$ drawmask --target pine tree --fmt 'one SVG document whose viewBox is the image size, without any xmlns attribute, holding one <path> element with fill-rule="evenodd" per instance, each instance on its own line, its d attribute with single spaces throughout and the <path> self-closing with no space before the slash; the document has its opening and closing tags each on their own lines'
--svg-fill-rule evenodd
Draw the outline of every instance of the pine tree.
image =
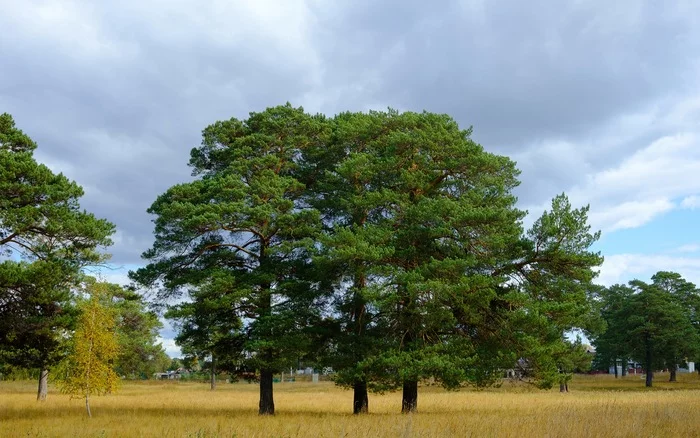
<svg viewBox="0 0 700 438">
<path fill-rule="evenodd" d="M 315 260 L 316 267 L 331 284 L 323 287 L 333 288 L 331 318 L 326 326 L 326 352 L 323 361 L 334 369 L 336 385 L 353 388 L 353 414 L 367 413 L 369 408 L 368 389 L 373 386 L 373 379 L 365 361 L 378 354 L 387 347 L 387 327 L 384 319 L 380 318 L 374 300 L 376 281 L 382 262 L 392 250 L 389 244 L 393 231 L 389 217 L 384 216 L 391 198 L 383 195 L 391 194 L 385 187 L 379 164 L 382 147 L 379 142 L 385 118 L 384 113 L 343 113 L 333 119 L 333 136 L 328 145 L 316 151 L 309 151 L 306 156 L 311 175 L 306 181 L 310 190 L 308 203 L 321 212 L 326 229 L 320 241 L 323 250 Z"/>
<path fill-rule="evenodd" d="M 3 261 L 0 269 L 0 313 L 0 354 L 8 363 L 23 367 L 40 368 L 38 400 L 46 399 L 48 371 L 60 358 L 61 335 L 72 327 L 70 287 L 79 281 L 81 268 L 105 260 L 105 256 L 95 249 L 111 244 L 109 237 L 114 231 L 114 225 L 80 209 L 79 198 L 84 194 L 81 187 L 61 174 L 55 174 L 47 167 L 36 162 L 32 153 L 38 145 L 17 128 L 10 114 L 1 114 L 0 119 L 0 255 L 18 257 L 23 261 Z"/>
<path fill-rule="evenodd" d="M 516 171 L 511 160 L 484 152 L 448 115 L 389 112 L 360 115 L 346 114 L 338 116 L 327 164 L 334 158 L 339 161 L 335 166 L 331 165 L 319 193 L 327 205 L 317 204 L 334 224 L 326 243 L 329 257 L 342 266 L 338 294 L 337 319 L 344 334 L 336 339 L 335 347 L 347 353 L 340 374 L 346 384 L 358 385 L 354 401 L 361 406 L 364 381 L 375 390 L 404 388 L 402 411 L 410 412 L 416 409 L 418 382 L 424 378 L 433 378 L 447 387 L 457 387 L 466 379 L 482 379 L 480 372 L 467 373 L 467 368 L 476 363 L 476 349 L 488 350 L 487 343 L 494 340 L 486 332 L 469 325 L 476 321 L 491 326 L 488 314 L 502 276 L 488 276 L 488 271 L 505 262 L 509 246 L 517 244 L 520 236 L 519 220 L 523 213 L 514 208 L 515 199 L 509 192 L 517 184 Z"/>
<path fill-rule="evenodd" d="M 563 334 L 576 327 L 586 327 L 593 311 L 587 299 L 595 266 L 601 263 L 600 256 L 587 250 L 599 235 L 588 232 L 587 209 L 573 209 L 564 195 L 554 198 L 551 212 L 546 212 L 525 237 L 519 223 L 524 214 L 515 208 L 512 192 L 519 174 L 510 160 L 486 152 L 446 115 L 389 112 L 347 113 L 335 116 L 331 143 L 322 151 L 310 157 L 313 169 L 320 175 L 311 186 L 309 204 L 321 211 L 327 228 L 321 243 L 324 251 L 319 264 L 336 278 L 333 334 L 329 343 L 338 384 L 354 388 L 353 412 L 363 412 L 367 407 L 367 388 L 378 390 L 403 389 L 402 412 L 412 412 L 417 408 L 418 382 L 428 377 L 452 389 L 466 383 L 485 385 L 497 382 L 501 369 L 510 367 L 524 356 L 540 371 L 533 377 L 544 387 L 560 380 L 560 369 L 573 362 L 575 354 Z"/>
<path fill-rule="evenodd" d="M 213 391 L 216 387 L 216 375 L 218 370 L 225 369 L 234 374 L 242 370 L 240 365 L 244 358 L 244 348 L 245 338 L 243 330 L 243 322 L 234 310 L 238 302 L 234 294 L 222 293 L 215 281 L 197 289 L 190 290 L 188 301 L 170 307 L 164 316 L 172 320 L 174 326 L 178 331 L 175 341 L 187 357 L 201 358 L 210 357 L 210 387 Z"/>
<path fill-rule="evenodd" d="M 692 283 L 682 278 L 680 274 L 672 272 L 660 271 L 655 274 L 652 278 L 652 283 L 661 289 L 670 294 L 671 298 L 683 308 L 686 314 L 688 319 L 695 330 L 696 335 L 690 338 L 696 340 L 697 344 L 688 348 L 683 347 L 687 343 L 687 339 L 675 339 L 667 345 L 664 353 L 666 365 L 670 372 L 670 381 L 675 382 L 678 365 L 694 360 L 700 356 L 700 290 Z"/>
<path fill-rule="evenodd" d="M 318 290 L 308 276 L 320 223 L 318 212 L 303 205 L 305 186 L 300 180 L 301 158 L 306 149 L 319 147 L 326 142 L 328 127 L 323 116 L 308 116 L 303 110 L 286 105 L 251 114 L 245 121 L 234 119 L 215 123 L 204 130 L 202 146 L 192 150 L 190 164 L 198 180 L 174 186 L 156 200 L 148 212 L 156 215 L 155 242 L 153 248 L 144 254 L 150 265 L 131 274 L 133 278 L 144 285 L 162 284 L 161 295 L 164 299 L 181 294 L 184 289 L 201 286 L 215 279 L 227 288 L 219 291 L 230 296 L 232 318 L 247 319 L 245 348 L 249 365 L 260 372 L 259 414 L 264 415 L 274 414 L 273 373 L 290 366 L 307 350 L 309 339 L 304 332 L 310 320 L 318 318 Z"/>
<path fill-rule="evenodd" d="M 624 285 L 614 285 L 601 291 L 601 316 L 605 322 L 605 330 L 595 338 L 593 343 L 596 348 L 596 366 L 600 369 L 608 370 L 610 366 L 614 367 L 615 378 L 618 377 L 617 363 L 622 360 L 623 364 L 629 361 L 629 350 L 625 342 L 626 334 L 624 324 L 627 315 L 624 314 L 626 304 L 635 291 L 631 288 Z"/>
<path fill-rule="evenodd" d="M 162 345 L 158 342 L 159 330 L 163 327 L 156 313 L 148 309 L 143 297 L 134 291 L 115 284 L 106 284 L 108 295 L 104 297 L 104 304 L 114 311 L 116 320 L 116 329 L 120 353 L 114 363 L 114 369 L 119 375 L 131 378 L 147 378 L 157 371 L 158 363 L 166 355 Z"/>
<path fill-rule="evenodd" d="M 591 299 L 596 290 L 592 282 L 597 274 L 595 268 L 604 261 L 600 254 L 589 249 L 600 236 L 600 232 L 592 232 L 588 223 L 588 207 L 574 209 L 566 196 L 562 194 L 554 198 L 550 210 L 544 212 L 528 231 L 515 251 L 513 259 L 503 269 L 511 279 L 509 286 L 514 312 L 508 313 L 507 317 L 515 318 L 507 325 L 512 328 L 508 342 L 503 343 L 526 364 L 530 375 L 538 386 L 548 388 L 560 382 L 562 368 L 566 368 L 565 364 L 577 361 L 578 350 L 571 348 L 567 335 L 576 330 L 592 331 L 599 319 L 596 314 L 597 308 Z M 565 358 L 567 351 L 571 354 L 571 358 Z"/>
<path fill-rule="evenodd" d="M 635 280 L 629 283 L 637 292 L 626 301 L 622 314 L 626 316 L 623 320 L 621 327 L 625 334 L 624 342 L 632 358 L 644 364 L 646 375 L 646 386 L 650 388 L 653 384 L 653 371 L 668 363 L 669 357 L 675 360 L 694 355 L 698 346 L 698 335 L 689 318 L 686 309 L 674 299 L 672 295 L 657 285 Z"/>
</svg>

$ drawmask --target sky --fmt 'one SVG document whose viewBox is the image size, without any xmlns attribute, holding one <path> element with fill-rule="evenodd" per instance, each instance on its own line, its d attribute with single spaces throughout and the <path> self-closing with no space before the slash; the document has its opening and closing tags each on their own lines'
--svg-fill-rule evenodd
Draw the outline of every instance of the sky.
<svg viewBox="0 0 700 438">
<path fill-rule="evenodd" d="M 117 224 L 111 268 L 101 271 L 106 280 L 127 283 L 127 271 L 141 265 L 140 254 L 151 245 L 153 225 L 146 209 L 168 186 L 190 180 L 189 151 L 200 144 L 201 129 L 212 123 L 287 102 L 313 113 L 394 109 L 448 113 L 464 128 L 474 126 L 473 138 L 491 152 L 509 156 L 518 163 L 522 182 L 516 191 L 520 208 L 530 211 L 529 223 L 546 209 L 554 195 L 565 192 L 575 206 L 590 205 L 590 224 L 603 235 L 594 247 L 606 258 L 597 281 L 605 285 L 648 278 L 659 270 L 673 270 L 700 285 L 700 2 L 693 0 L 646 1 L 546 0 L 461 1 L 373 0 L 273 0 L 227 1 L 166 0 L 72 1 L 0 0 L 0 111 L 12 114 L 18 126 L 38 143 L 37 160 L 77 181 L 85 190 L 82 207 Z M 161 332 L 167 353 L 178 355 L 170 325 Z"/>
</svg>

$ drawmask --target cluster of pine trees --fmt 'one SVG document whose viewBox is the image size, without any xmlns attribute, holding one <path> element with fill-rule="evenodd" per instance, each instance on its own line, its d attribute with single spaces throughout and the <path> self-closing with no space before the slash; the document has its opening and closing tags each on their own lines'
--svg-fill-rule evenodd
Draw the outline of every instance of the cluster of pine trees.
<svg viewBox="0 0 700 438">
<path fill-rule="evenodd" d="M 102 249 L 111 244 L 110 237 L 115 229 L 114 225 L 80 209 L 79 200 L 84 193 L 81 187 L 61 174 L 56 174 L 34 159 L 35 142 L 18 128 L 9 114 L 1 114 L 0 119 L 0 373 L 3 377 L 28 371 L 39 375 L 38 400 L 46 399 L 49 370 L 67 359 L 76 348 L 76 333 L 81 334 L 81 323 L 89 298 L 96 289 L 103 289 L 101 304 L 111 316 L 110 329 L 103 334 L 114 339 L 117 350 L 108 363 L 119 376 L 144 377 L 168 364 L 168 357 L 156 340 L 161 324 L 156 314 L 150 311 L 140 295 L 115 285 L 97 284 L 83 272 L 85 267 L 101 263 L 108 259 Z M 58 377 L 71 377 L 69 367 Z"/>
<path fill-rule="evenodd" d="M 179 330 L 176 340 L 189 357 L 209 358 L 212 375 L 219 369 L 260 381 L 259 414 L 274 414 L 273 375 L 301 363 L 333 368 L 337 384 L 353 389 L 353 413 L 368 412 L 370 391 L 403 390 L 402 412 L 417 410 L 419 382 L 428 382 L 452 389 L 465 385 L 485 386 L 498 382 L 506 369 L 518 368 L 518 374 L 539 387 L 565 386 L 574 370 L 591 364 L 579 342 L 570 341 L 571 332 L 581 331 L 596 342 L 600 366 L 632 360 L 646 363 L 649 386 L 653 369 L 669 368 L 674 378 L 676 366 L 700 354 L 699 292 L 675 273 L 659 272 L 649 284 L 638 281 L 605 289 L 591 283 L 603 258 L 590 248 L 599 237 L 587 224 L 588 207 L 573 208 L 564 194 L 554 198 L 550 207 L 526 230 L 514 195 L 519 173 L 511 159 L 488 153 L 448 116 L 429 113 L 397 112 L 342 113 L 333 117 L 309 114 L 288 104 L 206 127 L 201 145 L 190 152 L 193 178 L 160 194 L 149 210 L 155 217 L 155 242 L 143 255 L 148 264 L 129 274 L 137 287 L 154 291 L 152 306 L 164 306 Z M 80 209 L 81 187 L 34 161 L 35 144 L 6 113 L 0 119 L 0 371 L 18 368 L 40 370 L 39 398 L 45 398 L 48 369 L 56 368 L 66 391 L 88 399 L 91 393 L 110 392 L 117 376 L 150 376 L 156 361 L 166 367 L 169 361 L 155 340 L 161 324 L 138 292 L 86 278 L 83 268 L 104 262 L 114 225 Z"/>
<path fill-rule="evenodd" d="M 700 363 L 700 291 L 694 284 L 683 279 L 681 275 L 673 272 L 660 271 L 653 276 L 651 283 L 635 280 L 626 285 L 616 285 L 602 289 L 597 300 L 601 307 L 600 316 L 604 321 L 605 329 L 594 341 L 596 348 L 596 367 L 607 370 L 611 365 L 617 378 L 619 365 L 624 376 L 627 371 L 628 365 L 633 362 L 643 364 L 646 377 L 646 387 L 652 387 L 654 370 L 669 369 L 670 381 L 676 381 L 677 367 L 690 362 Z"/>
<path fill-rule="evenodd" d="M 544 388 L 566 380 L 581 349 L 566 337 L 574 329 L 588 330 L 595 313 L 593 279 L 603 257 L 589 249 L 599 236 L 587 225 L 587 208 L 574 209 L 564 195 L 554 198 L 551 207 L 526 232 L 523 228 L 524 211 L 517 209 L 513 190 L 518 184 L 518 170 L 509 158 L 488 153 L 448 116 L 429 113 L 397 112 L 342 113 L 334 117 L 308 114 L 287 104 L 250 115 L 247 120 L 229 119 L 204 128 L 202 146 L 192 149 L 190 163 L 195 179 L 174 186 L 158 197 L 149 210 L 155 217 L 155 243 L 144 255 L 149 264 L 129 274 L 139 285 L 154 289 L 160 302 L 182 301 L 168 310 L 180 328 L 178 340 L 187 353 L 211 355 L 213 363 L 232 364 L 240 372 L 256 372 L 260 387 L 259 414 L 274 414 L 273 374 L 302 362 L 334 368 L 337 383 L 354 389 L 354 413 L 368 411 L 368 391 L 403 390 L 402 412 L 412 412 L 417 408 L 419 382 L 428 381 L 453 389 L 465 384 L 490 385 L 518 363 L 531 381 Z"/>
</svg>

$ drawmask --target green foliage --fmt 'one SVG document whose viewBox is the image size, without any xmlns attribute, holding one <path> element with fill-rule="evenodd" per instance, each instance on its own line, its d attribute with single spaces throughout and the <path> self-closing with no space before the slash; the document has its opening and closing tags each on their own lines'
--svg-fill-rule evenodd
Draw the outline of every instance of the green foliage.
<svg viewBox="0 0 700 438">
<path fill-rule="evenodd" d="M 80 209 L 78 200 L 83 194 L 82 188 L 61 174 L 56 175 L 47 167 L 35 161 L 33 155 L 36 144 L 16 126 L 10 114 L 1 114 L 0 119 L 0 255 L 11 258 L 0 263 L 0 358 L 14 365 L 26 367 L 48 367 L 55 363 L 63 353 L 61 346 L 63 337 L 72 326 L 71 287 L 80 280 L 80 268 L 106 259 L 95 248 L 111 244 L 110 238 L 115 226 Z"/>
<path fill-rule="evenodd" d="M 338 371 L 336 381 L 343 386 L 366 380 L 375 391 L 396 388 L 407 380 L 434 379 L 451 388 L 469 382 L 482 386 L 496 382 L 503 368 L 510 368 L 522 357 L 538 371 L 531 376 L 546 387 L 558 379 L 560 369 L 573 360 L 562 352 L 573 352 L 562 333 L 576 328 L 592 330 L 595 312 L 588 300 L 595 274 L 592 268 L 601 264 L 601 256 L 588 250 L 599 234 L 590 232 L 587 222 L 587 208 L 573 209 L 564 195 L 558 196 L 525 237 L 519 223 L 525 213 L 517 210 L 511 190 L 518 184 L 516 167 L 509 159 L 487 153 L 446 115 L 389 112 L 343 113 L 334 119 L 332 142 L 320 152 L 308 156 L 319 177 L 310 180 L 310 204 L 321 211 L 328 229 L 321 241 L 324 251 L 316 258 L 316 265 L 335 280 L 333 318 L 324 325 L 328 332 L 326 361 Z"/>
<path fill-rule="evenodd" d="M 167 368 L 168 371 L 175 371 L 183 367 L 183 364 L 181 359 L 177 358 L 172 358 L 174 359 L 171 359 L 170 363 Z"/>
<path fill-rule="evenodd" d="M 696 346 L 686 350 L 685 355 L 682 351 L 681 345 L 669 345 L 669 348 L 665 355 L 666 367 L 670 368 L 688 361 L 694 361 L 700 364 L 700 290 L 694 284 L 683 279 L 680 274 L 672 272 L 660 271 L 655 274 L 652 278 L 653 284 L 670 294 L 673 300 L 677 302 L 683 309 L 696 334 L 695 336 L 691 336 L 691 340 L 695 339 L 699 342 Z"/>
<path fill-rule="evenodd" d="M 629 357 L 629 350 L 625 340 L 627 336 L 625 324 L 627 310 L 626 306 L 629 299 L 634 294 L 634 290 L 630 287 L 622 285 L 614 285 L 610 287 L 602 290 L 599 298 L 601 303 L 601 316 L 605 322 L 606 326 L 605 330 L 595 338 L 594 343 L 596 351 L 595 365 L 597 369 L 606 370 L 611 366 L 616 366 L 616 363 L 620 360 L 626 361 Z"/>
<path fill-rule="evenodd" d="M 378 317 L 378 309 L 374 304 L 375 298 L 381 290 L 373 280 L 373 276 L 378 274 L 383 260 L 393 251 L 388 244 L 392 234 L 388 219 L 382 216 L 391 200 L 391 192 L 383 187 L 381 167 L 377 165 L 383 146 L 380 136 L 384 122 L 381 114 L 344 113 L 332 120 L 333 140 L 324 147 L 309 151 L 305 157 L 308 161 L 309 174 L 306 178 L 309 190 L 308 203 L 321 212 L 326 229 L 319 242 L 322 249 L 313 261 L 325 282 L 322 287 L 333 291 L 331 303 L 332 318 L 327 318 L 319 327 L 319 339 L 323 347 L 320 352 L 320 362 L 336 370 L 335 380 L 337 384 L 349 386 L 369 380 L 371 372 L 363 361 L 377 354 L 388 346 L 385 321 Z"/>
<path fill-rule="evenodd" d="M 574 209 L 562 194 L 525 235 L 521 223 L 525 213 L 517 209 L 512 191 L 518 184 L 518 171 L 510 159 L 488 153 L 448 116 L 429 113 L 396 112 L 344 113 L 331 119 L 308 115 L 287 105 L 252 114 L 248 119 L 217 122 L 204 130 L 202 145 L 192 151 L 190 164 L 197 180 L 174 186 L 156 200 L 148 212 L 155 214 L 155 245 L 144 254 L 150 265 L 130 274 L 140 284 L 158 289 L 163 300 L 189 293 L 189 301 L 172 307 L 169 314 L 180 326 L 178 341 L 192 356 L 226 350 L 244 358 L 248 366 L 267 371 L 280 370 L 302 358 L 332 365 L 338 372 L 336 381 L 343 385 L 367 384 L 378 391 L 429 378 L 451 389 L 468 382 L 481 386 L 496 382 L 501 370 L 524 358 L 534 372 L 531 376 L 544 387 L 557 381 L 561 372 L 572 368 L 580 349 L 565 340 L 564 333 L 576 329 L 595 331 L 595 308 L 591 303 L 593 270 L 603 259 L 588 249 L 600 237 L 587 226 L 588 208 Z"/>
<path fill-rule="evenodd" d="M 119 347 L 119 354 L 114 363 L 114 368 L 118 375 L 127 377 L 144 379 L 149 378 L 156 372 L 163 371 L 165 353 L 162 346 L 157 340 L 162 324 L 154 312 L 150 311 L 140 295 L 133 291 L 114 284 L 108 284 L 104 283 L 103 286 L 106 290 L 103 300 L 103 305 L 109 308 L 115 315 L 116 330 Z"/>
<path fill-rule="evenodd" d="M 82 188 L 61 174 L 56 175 L 47 167 L 35 161 L 32 154 L 37 145 L 20 130 L 16 129 L 12 117 L 4 113 L 0 118 L 0 250 L 7 252 L 14 251 L 23 255 L 44 258 L 51 256 L 60 258 L 66 262 L 81 264 L 100 261 L 104 257 L 93 250 L 99 245 L 104 246 L 112 244 L 108 237 L 114 230 L 114 225 L 80 209 L 78 200 L 83 194 Z"/>
<path fill-rule="evenodd" d="M 595 268 L 601 264 L 603 260 L 599 253 L 590 252 L 590 247 L 599 237 L 599 232 L 592 233 L 587 223 L 588 207 L 574 209 L 564 194 L 553 198 L 551 210 L 545 211 L 521 240 L 512 260 L 501 269 L 510 277 L 510 298 L 516 310 L 508 315 L 512 325 L 507 346 L 521 358 L 526 365 L 526 375 L 532 378 L 538 386 L 548 388 L 560 381 L 562 371 L 571 368 L 570 364 L 578 361 L 579 347 L 572 347 L 564 335 L 578 329 L 591 333 L 598 329 L 599 319 L 596 315 L 597 308 L 591 299 L 598 289 L 591 283 L 596 274 Z"/>
<path fill-rule="evenodd" d="M 670 362 L 674 366 L 685 361 L 688 356 L 694 355 L 700 345 L 698 334 L 694 329 L 688 317 L 687 311 L 672 295 L 657 284 L 649 284 L 636 280 L 630 283 L 638 293 L 632 296 L 626 306 L 626 312 L 628 316 L 624 322 L 624 326 L 627 335 L 625 339 L 632 357 L 638 361 L 646 363 L 648 369 L 657 369 Z"/>
<path fill-rule="evenodd" d="M 374 136 L 361 153 L 371 155 L 368 167 L 375 167 L 376 180 L 368 199 L 380 203 L 371 212 L 380 232 L 374 234 L 384 241 L 372 244 L 381 251 L 377 261 L 370 260 L 368 276 L 374 279 L 376 292 L 372 304 L 384 318 L 385 336 L 391 341 L 369 362 L 377 364 L 372 373 L 381 378 L 370 380 L 381 389 L 399 386 L 404 382 L 433 378 L 448 387 L 454 387 L 469 379 L 479 380 L 489 373 L 474 368 L 485 362 L 474 360 L 489 343 L 490 335 L 484 327 L 493 323 L 497 312 L 491 312 L 491 305 L 498 297 L 503 277 L 488 275 L 493 268 L 507 261 L 508 248 L 518 242 L 522 213 L 514 208 L 515 200 L 509 191 L 517 185 L 517 172 L 511 160 L 487 153 L 447 116 L 427 113 L 399 113 L 391 111 L 369 115 L 377 119 Z"/>
<path fill-rule="evenodd" d="M 616 285 L 608 289 L 603 295 L 603 315 L 607 324 L 607 330 L 595 340 L 601 365 L 613 364 L 616 359 L 631 359 L 644 364 L 646 369 L 651 372 L 664 367 L 675 371 L 677 366 L 697 357 L 700 352 L 700 334 L 697 323 L 697 305 L 699 293 L 696 287 L 676 273 L 662 271 L 654 275 L 650 284 L 637 280 L 631 281 L 629 287 Z M 651 379 L 646 384 L 651 385 Z"/>
<path fill-rule="evenodd" d="M 253 114 L 245 121 L 233 119 L 216 123 L 204 129 L 201 147 L 193 149 L 190 164 L 198 178 L 194 182 L 173 186 L 156 200 L 148 211 L 156 215 L 154 247 L 143 254 L 150 264 L 130 275 L 142 285 L 157 286 L 163 299 L 181 295 L 184 289 L 198 288 L 215 293 L 222 297 L 219 303 L 228 313 L 230 327 L 235 327 L 238 319 L 248 319 L 242 349 L 247 353 L 249 367 L 270 371 L 283 369 L 295 363 L 308 344 L 304 331 L 319 313 L 318 291 L 311 280 L 309 264 L 320 227 L 320 218 L 315 210 L 302 208 L 305 186 L 299 179 L 302 171 L 298 160 L 307 148 L 323 146 L 327 137 L 325 117 L 308 115 L 288 105 Z M 173 312 L 185 311 L 177 318 L 196 313 L 196 308 L 183 306 Z M 195 306 L 206 306 L 206 299 L 194 296 Z"/>
<path fill-rule="evenodd" d="M 241 318 L 230 310 L 238 305 L 237 297 L 232 294 L 221 294 L 219 288 L 211 287 L 211 283 L 206 287 L 190 291 L 190 301 L 171 306 L 164 316 L 169 319 L 173 320 L 173 325 L 178 331 L 175 341 L 189 360 L 197 358 L 202 361 L 207 357 L 215 357 L 217 369 L 233 372 L 241 370 L 245 338 L 243 331 L 243 324 Z"/>
<path fill-rule="evenodd" d="M 0 361 L 17 366 L 28 368 L 50 367 L 59 361 L 65 353 L 65 338 L 73 326 L 76 312 L 72 304 L 72 294 L 64 279 L 70 278 L 71 272 L 67 274 L 61 264 L 39 260 L 32 263 L 8 261 L 0 262 L 0 293 L 4 294 L 0 302 Z"/>
</svg>

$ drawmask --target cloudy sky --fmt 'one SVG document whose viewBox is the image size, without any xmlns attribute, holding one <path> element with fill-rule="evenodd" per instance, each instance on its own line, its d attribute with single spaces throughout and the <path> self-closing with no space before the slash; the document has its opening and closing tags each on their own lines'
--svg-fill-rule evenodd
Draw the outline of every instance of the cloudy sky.
<svg viewBox="0 0 700 438">
<path fill-rule="evenodd" d="M 648 278 L 657 270 L 674 270 L 700 285 L 700 2 L 693 0 L 646 1 L 546 0 L 463 1 L 367 0 L 229 0 L 201 2 L 194 0 L 49 1 L 0 0 L 0 112 L 12 113 L 18 126 L 38 142 L 37 159 L 80 183 L 87 190 L 82 206 L 118 225 L 109 280 L 126 281 L 125 271 L 140 265 L 140 255 L 151 243 L 152 224 L 145 210 L 169 185 L 189 179 L 188 151 L 199 144 L 201 129 L 217 120 L 237 117 L 288 101 L 311 112 L 333 114 L 342 111 L 392 108 L 450 113 L 463 127 L 474 125 L 474 138 L 490 151 L 511 156 L 522 170 L 519 205 L 538 217 L 554 195 L 565 191 L 576 205 L 590 204 L 592 225 L 604 233 L 597 247 L 606 258 L 598 281 L 607 284 Z M 170 354 L 176 354 L 170 329 L 162 332 Z"/>
</svg>

